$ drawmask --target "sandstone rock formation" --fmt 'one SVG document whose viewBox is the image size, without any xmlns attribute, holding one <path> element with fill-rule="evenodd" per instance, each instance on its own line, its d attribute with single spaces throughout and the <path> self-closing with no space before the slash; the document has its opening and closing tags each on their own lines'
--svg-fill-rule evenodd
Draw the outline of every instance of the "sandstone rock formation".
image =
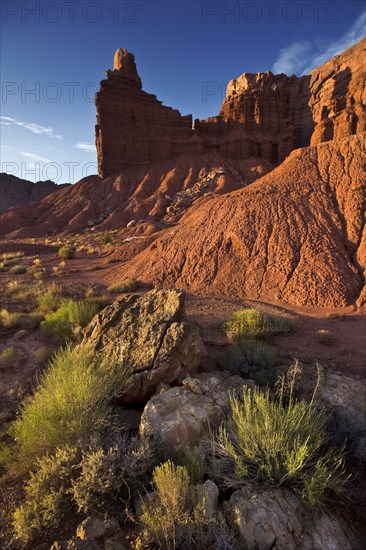
<svg viewBox="0 0 366 550">
<path fill-rule="evenodd" d="M 250 486 L 235 492 L 224 506 L 228 522 L 241 538 L 244 547 L 248 550 L 259 550 L 272 548 L 276 550 L 321 549 L 353 550 L 358 547 L 352 533 L 344 530 L 338 522 L 323 511 L 318 513 L 309 511 L 300 499 L 285 488 L 261 489 Z"/>
<path fill-rule="evenodd" d="M 160 383 L 176 383 L 189 373 L 194 374 L 206 353 L 200 331 L 197 325 L 186 322 L 184 309 L 185 297 L 184 293 L 171 290 L 162 291 L 154 290 L 142 296 L 131 295 L 121 299 L 108 306 L 90 322 L 84 331 L 83 344 L 94 349 L 95 351 L 104 353 L 112 351 L 118 367 L 127 370 L 128 374 L 127 382 L 123 389 L 121 397 L 124 403 L 145 402 L 153 395 Z"/>
<path fill-rule="evenodd" d="M 188 448 L 197 446 L 202 438 L 207 432 L 209 425 L 213 427 L 221 421 L 229 407 L 229 394 L 233 392 L 240 394 L 244 385 L 254 387 L 254 383 L 249 380 L 245 381 L 238 376 L 231 376 L 227 373 L 217 372 L 213 374 L 200 374 L 194 378 L 188 377 L 184 379 L 182 386 L 168 389 L 152 397 L 145 407 L 140 424 L 140 435 L 153 437 L 162 453 L 165 458 L 178 456 Z"/>
<path fill-rule="evenodd" d="M 91 516 L 86 519 L 78 526 L 75 537 L 67 541 L 56 541 L 51 545 L 50 550 L 123 550 L 127 550 L 127 545 L 125 545 L 125 538 L 121 529 L 116 519 L 109 519 L 103 520 L 95 516 Z"/>
<path fill-rule="evenodd" d="M 163 286 L 175 286 L 203 292 L 254 299 L 282 300 L 292 304 L 336 307 L 354 303 L 363 291 L 366 271 L 365 228 L 363 216 L 366 182 L 364 177 L 366 165 L 365 134 L 295 150 L 279 167 L 242 190 L 219 197 L 207 198 L 205 202 L 192 208 L 181 220 L 179 225 L 156 240 L 153 245 L 136 256 L 129 265 L 111 270 L 111 281 L 123 275 Z"/>
<path fill-rule="evenodd" d="M 58 185 L 51 181 L 41 181 L 34 183 L 30 181 L 21 179 L 5 173 L 0 173 L 0 213 L 7 209 L 23 206 L 31 203 L 40 201 L 47 196 L 65 187 L 66 184 Z"/>
<path fill-rule="evenodd" d="M 353 135 L 366 130 L 366 102 L 364 56 L 366 38 L 306 76 L 273 75 L 270 71 L 263 73 L 245 73 L 230 82 L 219 115 L 202 121 L 196 120 L 192 129 L 192 116 L 182 117 L 179 112 L 164 106 L 154 96 L 143 91 L 133 55 L 122 48 L 116 51 L 113 71 L 107 70 L 107 79 L 101 82 L 101 88 L 95 99 L 97 112 L 96 141 L 100 176 L 105 177 L 120 173 L 125 166 L 147 164 L 172 158 L 182 154 L 202 154 L 215 151 L 225 159 L 236 161 L 258 157 L 275 165 L 283 161 L 293 149 Z"/>
</svg>

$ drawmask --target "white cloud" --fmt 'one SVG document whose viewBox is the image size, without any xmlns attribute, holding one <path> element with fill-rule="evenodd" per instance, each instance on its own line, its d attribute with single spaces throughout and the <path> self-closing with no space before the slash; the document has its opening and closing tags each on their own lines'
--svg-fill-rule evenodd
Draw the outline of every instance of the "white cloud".
<svg viewBox="0 0 366 550">
<path fill-rule="evenodd" d="M 339 39 L 331 41 L 312 43 L 308 41 L 303 41 L 295 42 L 280 51 L 278 57 L 273 66 L 273 72 L 277 73 L 283 72 L 288 75 L 295 74 L 300 75 L 307 74 L 333 57 L 339 54 L 359 41 L 365 36 L 366 22 L 366 8 L 347 31 Z"/>
<path fill-rule="evenodd" d="M 10 117 L 1 116 L 0 118 L 3 124 L 7 125 L 12 124 L 24 128 L 29 131 L 35 134 L 42 135 L 60 140 L 64 139 L 62 136 L 55 133 L 52 127 L 46 127 L 33 123 L 29 123 L 22 121 L 20 121 Z"/>
<path fill-rule="evenodd" d="M 34 162 L 40 162 L 47 163 L 52 162 L 51 160 L 43 157 L 37 154 L 35 154 L 27 152 L 21 152 L 21 155 L 32 160 Z"/>
<path fill-rule="evenodd" d="M 95 153 L 96 151 L 95 145 L 85 142 L 78 142 L 77 144 L 76 142 L 75 148 L 82 150 L 85 152 Z"/>
</svg>

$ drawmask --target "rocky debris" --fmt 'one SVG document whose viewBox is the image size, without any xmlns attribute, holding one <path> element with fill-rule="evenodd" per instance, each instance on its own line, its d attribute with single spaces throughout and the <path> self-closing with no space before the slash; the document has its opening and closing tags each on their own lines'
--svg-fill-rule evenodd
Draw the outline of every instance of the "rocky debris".
<svg viewBox="0 0 366 550">
<path fill-rule="evenodd" d="M 55 541 L 50 548 L 50 550 L 127 550 L 127 546 L 125 546 L 123 532 L 119 525 L 117 520 L 113 519 L 103 520 L 93 516 L 86 519 L 78 526 L 75 537 L 67 541 Z"/>
<path fill-rule="evenodd" d="M 366 164 L 365 140 L 366 134 L 296 150 L 278 167 L 252 184 L 236 192 L 208 199 L 185 215 L 176 227 L 155 240 L 153 247 L 147 248 L 123 266 L 123 276 L 162 286 L 186 288 L 193 292 L 201 292 L 232 297 L 282 301 L 296 305 L 320 307 L 340 307 L 355 303 L 365 284 L 366 262 L 366 235 L 363 216 L 366 182 L 364 176 Z M 121 277 L 121 272 L 116 269 L 111 280 Z"/>
<path fill-rule="evenodd" d="M 224 502 L 224 510 L 229 524 L 241 539 L 244 548 L 248 550 L 261 550 L 265 549 L 284 550 L 296 550 L 300 548 L 312 550 L 320 549 L 325 550 L 354 550 L 358 547 L 352 533 L 324 511 L 316 512 L 310 511 L 301 500 L 288 490 L 283 488 L 261 489 L 253 486 L 249 486 L 233 493 L 228 502 Z"/>
<path fill-rule="evenodd" d="M 231 376 L 226 372 L 216 372 L 212 374 L 202 373 L 193 378 L 189 376 L 183 380 L 181 387 L 174 387 L 153 396 L 146 405 L 143 412 L 140 425 L 140 435 L 153 437 L 165 458 L 174 457 L 183 452 L 188 448 L 197 446 L 201 438 L 207 431 L 208 426 L 213 426 L 221 421 L 229 406 L 229 393 L 234 392 L 239 395 L 244 385 L 254 387 L 254 382 L 249 380 L 245 381 L 238 376 Z"/>
<path fill-rule="evenodd" d="M 56 192 L 63 188 L 69 184 L 63 184 L 59 185 L 49 180 L 45 181 L 40 181 L 35 183 L 27 180 L 21 179 L 15 176 L 4 173 L 0 173 L 0 212 L 1 212 L 9 208 L 16 208 L 35 202 L 40 201 L 47 196 Z"/>
<path fill-rule="evenodd" d="M 144 295 L 131 295 L 118 300 L 101 311 L 83 331 L 84 337 L 82 344 L 92 348 L 97 352 L 106 353 L 113 350 L 113 355 L 121 369 L 128 369 L 129 375 L 121 397 L 123 403 L 145 402 L 152 396 L 161 382 L 170 384 L 177 383 L 189 373 L 195 373 L 206 353 L 199 326 L 185 321 L 185 293 L 172 290 L 153 290 Z"/>
<path fill-rule="evenodd" d="M 132 228 L 132 227 L 136 226 L 137 223 L 136 220 L 131 220 L 131 221 L 127 223 L 126 227 L 128 228 Z"/>
<path fill-rule="evenodd" d="M 215 515 L 217 510 L 218 504 L 219 490 L 215 483 L 208 479 L 203 483 L 202 487 L 202 491 L 205 498 L 205 510 L 206 520 L 212 519 Z"/>
<path fill-rule="evenodd" d="M 89 220 L 88 221 L 86 225 L 90 228 L 91 228 L 102 223 L 102 222 L 106 220 L 112 211 L 112 209 L 113 208 L 109 207 L 105 209 L 105 211 L 100 213 L 97 218 Z"/>
<path fill-rule="evenodd" d="M 170 198 L 170 204 L 166 210 L 166 214 L 163 219 L 164 223 L 169 223 L 175 216 L 183 214 L 193 203 L 197 199 L 205 194 L 216 190 L 218 178 L 225 173 L 223 169 L 216 169 L 218 170 L 201 175 L 200 180 L 191 187 L 175 194 L 174 197 Z"/>
</svg>

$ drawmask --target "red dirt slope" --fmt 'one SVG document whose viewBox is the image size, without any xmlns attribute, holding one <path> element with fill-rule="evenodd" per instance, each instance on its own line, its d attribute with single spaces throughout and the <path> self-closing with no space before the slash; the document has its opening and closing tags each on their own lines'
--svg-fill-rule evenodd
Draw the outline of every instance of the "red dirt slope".
<svg viewBox="0 0 366 550">
<path fill-rule="evenodd" d="M 366 236 L 363 216 L 365 203 L 365 133 L 341 140 L 337 140 L 294 151 L 279 167 L 242 190 L 206 200 L 191 209 L 174 228 L 169 229 L 149 247 L 123 266 L 110 271 L 109 280 L 113 282 L 127 276 L 158 285 L 222 295 L 267 300 L 281 300 L 291 304 L 324 307 L 337 307 L 365 301 Z"/>
</svg>

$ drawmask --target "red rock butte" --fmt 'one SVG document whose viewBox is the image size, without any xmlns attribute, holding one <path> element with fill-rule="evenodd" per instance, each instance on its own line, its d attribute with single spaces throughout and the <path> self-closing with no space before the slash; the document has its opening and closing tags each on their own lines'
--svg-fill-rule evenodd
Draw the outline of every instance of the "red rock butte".
<svg viewBox="0 0 366 550">
<path fill-rule="evenodd" d="M 99 176 L 103 178 L 119 174 L 125 168 L 168 160 L 181 155 L 203 155 L 207 153 L 217 153 L 225 159 L 235 161 L 256 157 L 276 165 L 284 160 L 294 149 L 356 134 L 366 129 L 365 94 L 364 82 L 365 74 L 361 56 L 355 55 L 355 48 L 360 49 L 365 40 L 305 76 L 274 75 L 270 71 L 255 74 L 246 73 L 229 82 L 225 98 L 218 116 L 192 123 L 192 115 L 182 116 L 178 110 L 163 105 L 155 96 L 144 91 L 136 67 L 134 56 L 125 49 L 118 49 L 115 54 L 113 71 L 107 69 L 107 78 L 101 81 L 100 90 L 95 97 L 97 113 L 96 138 Z"/>
</svg>

